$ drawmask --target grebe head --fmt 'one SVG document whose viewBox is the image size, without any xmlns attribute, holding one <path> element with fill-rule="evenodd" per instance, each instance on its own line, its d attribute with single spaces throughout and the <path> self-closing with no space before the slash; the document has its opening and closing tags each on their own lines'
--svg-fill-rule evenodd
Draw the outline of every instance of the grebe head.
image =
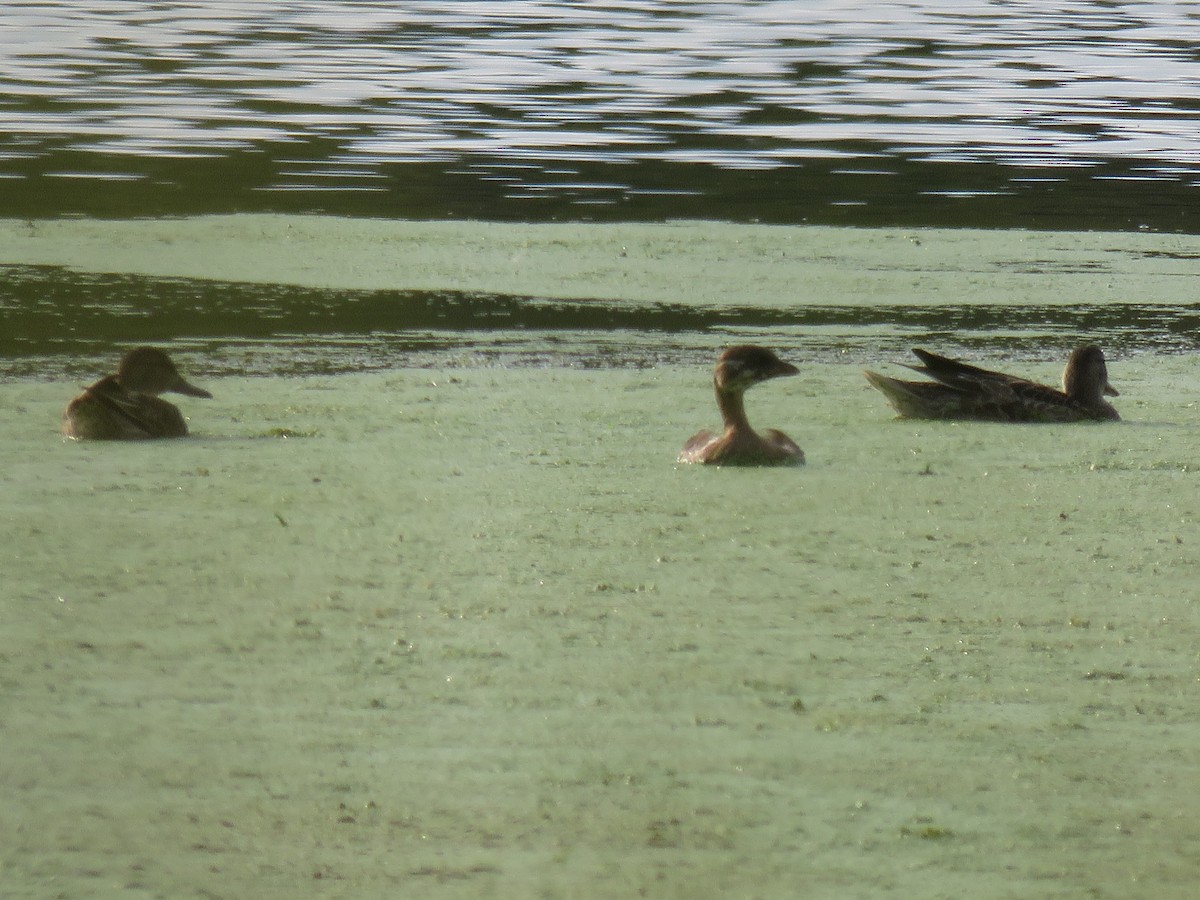
<svg viewBox="0 0 1200 900">
<path fill-rule="evenodd" d="M 162 351 L 152 347 L 140 347 L 127 353 L 122 360 L 117 373 L 117 380 L 125 390 L 153 395 L 169 391 L 197 397 L 212 398 L 211 393 L 187 382 L 180 374 L 170 357 Z"/>
<path fill-rule="evenodd" d="M 714 373 L 714 383 L 718 391 L 725 393 L 741 393 L 753 385 L 773 378 L 798 374 L 799 370 L 795 366 L 780 359 L 770 350 L 758 346 L 744 345 L 730 348 L 723 352 L 719 358 Z"/>
<path fill-rule="evenodd" d="M 1064 393 L 1080 402 L 1094 404 L 1102 402 L 1102 395 L 1119 396 L 1119 392 L 1109 384 L 1106 363 L 1102 350 L 1096 345 L 1087 345 L 1074 350 L 1068 360 L 1063 376 Z"/>
</svg>

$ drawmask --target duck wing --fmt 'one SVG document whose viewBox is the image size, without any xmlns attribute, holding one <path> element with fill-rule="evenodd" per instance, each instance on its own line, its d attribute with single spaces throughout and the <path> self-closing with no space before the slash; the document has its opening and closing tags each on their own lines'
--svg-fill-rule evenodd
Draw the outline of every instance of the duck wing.
<svg viewBox="0 0 1200 900">
<path fill-rule="evenodd" d="M 866 369 L 863 374 L 871 385 L 883 394 L 900 417 L 927 419 L 960 418 L 964 416 L 964 402 L 973 397 L 970 392 L 935 381 L 911 381 L 892 378 Z"/>
<path fill-rule="evenodd" d="M 172 404 L 157 397 L 124 389 L 115 378 L 107 377 L 88 388 L 85 395 L 108 412 L 113 424 L 125 439 L 140 439 L 184 436 L 188 433 L 186 424 L 181 412 Z"/>
<path fill-rule="evenodd" d="M 1005 386 L 1021 384 L 1030 385 L 1036 384 L 1020 377 L 974 366 L 915 347 L 912 352 L 922 361 L 923 366 L 909 366 L 914 370 L 922 373 L 949 387 L 970 391 L 979 390 L 983 385 L 995 390 L 1000 390 Z"/>
</svg>

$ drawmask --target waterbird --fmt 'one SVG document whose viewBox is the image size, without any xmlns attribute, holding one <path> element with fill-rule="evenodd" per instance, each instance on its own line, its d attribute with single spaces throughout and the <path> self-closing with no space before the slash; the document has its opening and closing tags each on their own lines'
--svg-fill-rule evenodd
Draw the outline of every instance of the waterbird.
<svg viewBox="0 0 1200 900">
<path fill-rule="evenodd" d="M 901 417 L 932 419 L 965 419 L 1007 422 L 1072 422 L 1090 420 L 1119 420 L 1120 416 L 1103 395 L 1120 396 L 1109 383 L 1104 353 L 1097 345 L 1077 347 L 1071 354 L 1064 369 L 1062 390 L 1015 376 L 980 368 L 918 348 L 911 351 L 922 361 L 923 366 L 908 366 L 935 380 L 922 382 L 893 379 L 868 370 L 863 372 L 870 384 L 882 392 Z"/>
<path fill-rule="evenodd" d="M 183 437 L 189 433 L 180 409 L 156 395 L 169 391 L 191 396 L 211 399 L 212 393 L 186 382 L 166 352 L 150 347 L 139 347 L 125 354 L 116 373 L 105 376 L 86 389 L 67 405 L 63 419 L 63 433 L 71 439 L 106 440 L 130 440 Z"/>
<path fill-rule="evenodd" d="M 713 381 L 717 402 L 724 424 L 724 431 L 718 435 L 708 430 L 700 430 L 686 442 L 678 457 L 679 462 L 715 465 L 756 465 L 801 464 L 805 462 L 804 453 L 798 445 L 782 432 L 774 429 L 757 432 L 749 425 L 744 406 L 744 394 L 747 389 L 761 382 L 778 377 L 797 375 L 799 370 L 795 366 L 780 359 L 771 350 L 757 346 L 734 346 L 721 353 L 714 370 Z"/>
</svg>

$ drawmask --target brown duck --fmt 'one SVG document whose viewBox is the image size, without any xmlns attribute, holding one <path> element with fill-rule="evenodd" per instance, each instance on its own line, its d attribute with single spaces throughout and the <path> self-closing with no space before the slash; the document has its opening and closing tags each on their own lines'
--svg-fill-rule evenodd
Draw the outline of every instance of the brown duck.
<svg viewBox="0 0 1200 900">
<path fill-rule="evenodd" d="M 75 439 L 102 440 L 129 440 L 184 437 L 189 431 L 180 409 L 156 395 L 169 391 L 202 398 L 212 398 L 210 392 L 187 383 L 166 353 L 152 347 L 140 347 L 124 355 L 116 374 L 104 377 L 86 389 L 69 403 L 64 413 L 63 430 L 66 436 Z"/>
<path fill-rule="evenodd" d="M 1073 350 L 1064 369 L 1062 390 L 1014 376 L 980 368 L 920 349 L 913 350 L 924 365 L 910 367 L 935 380 L 922 382 L 899 380 L 870 371 L 863 372 L 868 381 L 884 394 L 901 417 L 932 419 L 965 419 L 1007 422 L 1072 422 L 1090 420 L 1117 420 L 1121 417 L 1103 395 L 1119 396 L 1109 383 L 1105 359 L 1100 347 L 1089 345 Z"/>
</svg>

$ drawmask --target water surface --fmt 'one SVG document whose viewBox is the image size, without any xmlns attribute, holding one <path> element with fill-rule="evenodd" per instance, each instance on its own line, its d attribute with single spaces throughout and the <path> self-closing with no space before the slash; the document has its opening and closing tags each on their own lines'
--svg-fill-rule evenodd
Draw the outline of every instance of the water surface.
<svg viewBox="0 0 1200 900">
<path fill-rule="evenodd" d="M 291 2 L 267 6 L 233 0 L 140 4 L 15 0 L 0 11 L 0 166 L 6 215 L 40 216 L 76 212 L 114 216 L 276 210 L 413 218 L 608 219 L 695 217 L 762 221 L 1193 230 L 1200 151 L 1193 124 L 1200 101 L 1200 64 L 1194 50 L 1200 14 L 1183 3 L 1041 3 L 811 2 L 642 2 L 598 5 L 562 2 L 476 3 Z"/>
<path fill-rule="evenodd" d="M 0 860 L 7 890 L 30 896 L 112 893 L 321 896 L 790 896 L 801 883 L 829 896 L 1187 896 L 1197 880 L 1196 574 L 1196 374 L 1190 349 L 1196 238 L 1180 235 L 679 224 L 506 225 L 240 216 L 160 221 L 2 222 L 5 378 L 0 378 L 0 540 L 5 803 L 0 808 Z M 899 421 L 859 372 L 863 363 L 899 374 L 911 339 L 1053 381 L 1067 349 L 1085 335 L 1105 342 L 1122 422 L 1038 427 Z M 193 436 L 164 443 L 72 443 L 57 432 L 66 400 L 113 365 L 132 340 L 166 345 L 214 399 L 180 398 Z M 673 463 L 686 435 L 719 422 L 709 375 L 718 348 L 752 339 L 800 363 L 800 376 L 756 388 L 747 405 L 756 425 L 782 428 L 806 448 L 806 467 L 729 471 Z"/>
<path fill-rule="evenodd" d="M 179 398 L 194 431 L 188 441 L 76 445 L 55 433 L 71 383 L 0 382 L 0 559 L 4 573 L 0 708 L 6 800 L 0 807 L 0 859 L 9 895 L 305 896 L 790 897 L 801 883 L 820 896 L 1188 897 L 1196 883 L 1200 734 L 1195 715 L 1197 620 L 1196 372 L 1189 358 L 1140 356 L 1111 366 L 1124 422 L 1041 426 L 899 422 L 851 363 L 803 361 L 801 375 L 755 388 L 747 407 L 755 424 L 782 428 L 806 449 L 806 467 L 729 470 L 674 465 L 686 435 L 717 423 L 707 364 L 627 368 L 456 367 L 284 378 L 204 377 L 215 399 Z M 1024 363 L 1027 374 L 1053 379 L 1056 364 Z"/>
<path fill-rule="evenodd" d="M 721 345 L 751 341 L 780 347 L 799 360 L 871 362 L 905 355 L 913 344 L 990 358 L 1062 360 L 1078 342 L 1098 341 L 1113 355 L 1194 352 L 1199 311 L 1191 285 L 1200 242 L 1189 236 L 913 229 L 880 230 L 703 223 L 538 225 L 361 221 L 323 217 L 237 216 L 154 222 L 0 222 L 0 303 L 10 327 L 0 338 L 0 365 L 11 375 L 84 378 L 134 343 L 172 344 L 206 374 L 299 374 L 419 366 L 537 365 L 626 368 L 683 362 L 704 365 Z"/>
<path fill-rule="evenodd" d="M 800 883 L 825 896 L 1190 896 L 1197 881 L 1196 570 L 1195 238 L 1163 232 L 1195 231 L 1196 12 L 1182 4 L 667 3 L 132 3 L 15 1 L 0 9 L 0 488 L 3 776 L 0 871 L 14 895 L 573 897 L 791 895 Z M 891 371 L 920 343 L 1053 381 L 1068 349 L 1084 339 L 1105 345 L 1123 423 L 1038 428 L 899 422 L 858 371 L 865 364 Z M 183 399 L 194 437 L 166 444 L 75 445 L 57 433 L 67 399 L 138 342 L 167 346 L 214 400 Z M 794 435 L 810 458 L 799 470 L 712 471 L 672 463 L 686 434 L 717 424 L 708 373 L 719 348 L 763 342 L 801 365 L 801 376 L 755 390 L 751 418 Z"/>
</svg>

